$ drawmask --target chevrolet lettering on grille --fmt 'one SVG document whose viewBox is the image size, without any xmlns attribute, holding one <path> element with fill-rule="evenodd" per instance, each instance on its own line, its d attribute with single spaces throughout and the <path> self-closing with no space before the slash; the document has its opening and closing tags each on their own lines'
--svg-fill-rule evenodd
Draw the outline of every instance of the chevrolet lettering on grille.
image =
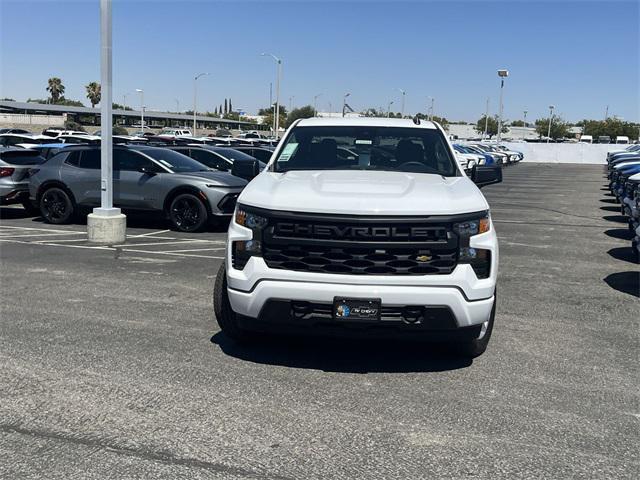
<svg viewBox="0 0 640 480">
<path fill-rule="evenodd" d="M 405 227 L 401 226 L 388 227 L 378 226 L 348 226 L 315 224 L 283 222 L 278 222 L 275 226 L 275 234 L 279 236 L 309 237 L 313 238 L 336 239 L 359 239 L 363 240 L 372 239 L 399 239 L 426 240 L 431 239 L 446 238 L 446 232 L 445 228 L 433 227 L 410 226 Z"/>
</svg>

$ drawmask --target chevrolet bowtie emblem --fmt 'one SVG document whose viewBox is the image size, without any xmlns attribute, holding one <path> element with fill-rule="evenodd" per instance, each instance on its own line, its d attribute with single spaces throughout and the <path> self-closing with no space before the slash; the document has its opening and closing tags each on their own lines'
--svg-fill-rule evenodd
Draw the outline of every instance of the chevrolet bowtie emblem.
<svg viewBox="0 0 640 480">
<path fill-rule="evenodd" d="M 420 255 L 416 257 L 416 260 L 419 262 L 427 262 L 431 260 L 432 258 L 432 256 L 426 255 Z"/>
</svg>

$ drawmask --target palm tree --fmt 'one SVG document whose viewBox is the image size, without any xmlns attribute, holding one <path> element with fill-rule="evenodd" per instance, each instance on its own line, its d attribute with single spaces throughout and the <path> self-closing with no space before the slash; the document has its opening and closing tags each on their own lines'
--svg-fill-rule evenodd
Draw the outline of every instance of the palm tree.
<svg viewBox="0 0 640 480">
<path fill-rule="evenodd" d="M 56 77 L 52 77 L 48 79 L 48 87 L 45 89 L 50 92 L 52 103 L 57 103 L 64 95 L 65 88 L 60 78 Z"/>
<path fill-rule="evenodd" d="M 101 85 L 97 82 L 90 82 L 85 88 L 87 92 L 87 97 L 90 101 L 93 109 L 96 104 L 100 103 L 101 97 Z"/>
</svg>

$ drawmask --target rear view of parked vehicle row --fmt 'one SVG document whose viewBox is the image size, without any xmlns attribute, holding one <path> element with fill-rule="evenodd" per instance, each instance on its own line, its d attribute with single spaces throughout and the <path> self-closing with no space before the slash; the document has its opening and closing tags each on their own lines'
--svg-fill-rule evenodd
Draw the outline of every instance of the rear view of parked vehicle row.
<svg viewBox="0 0 640 480">
<path fill-rule="evenodd" d="M 607 176 L 609 180 L 609 187 L 612 193 L 620 204 L 621 214 L 627 217 L 629 229 L 635 237 L 632 240 L 632 248 L 637 262 L 640 263 L 640 145 L 631 145 L 625 149 L 612 151 L 607 154 Z"/>
<path fill-rule="evenodd" d="M 253 179 L 240 195 L 229 229 L 226 261 L 218 273 L 214 294 L 214 307 L 217 320 L 224 333 L 239 343 L 257 339 L 256 333 L 269 330 L 302 332 L 321 331 L 357 332 L 385 337 L 406 336 L 416 339 L 449 342 L 461 354 L 472 357 L 484 353 L 490 338 L 495 317 L 498 264 L 498 244 L 488 205 L 478 187 L 502 181 L 501 166 L 473 166 L 469 175 L 461 168 L 441 126 L 428 121 L 378 118 L 332 119 L 300 119 L 289 128 L 266 169 Z"/>
</svg>

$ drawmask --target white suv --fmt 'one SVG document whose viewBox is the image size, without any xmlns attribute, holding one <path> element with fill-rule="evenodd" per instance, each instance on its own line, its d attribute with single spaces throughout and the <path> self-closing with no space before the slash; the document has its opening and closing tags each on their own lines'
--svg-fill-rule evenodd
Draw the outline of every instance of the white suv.
<svg viewBox="0 0 640 480">
<path fill-rule="evenodd" d="M 478 187 L 502 181 L 501 167 L 474 167 L 470 179 L 459 167 L 446 134 L 438 124 L 419 120 L 368 118 L 316 118 L 299 120 L 290 127 L 265 170 L 253 179 L 239 197 L 234 217 L 229 227 L 226 259 L 217 276 L 213 302 L 218 323 L 225 334 L 238 342 L 256 338 L 256 332 L 273 330 L 366 333 L 382 337 L 402 336 L 439 341 L 454 341 L 460 352 L 473 357 L 483 353 L 490 338 L 495 314 L 498 244 L 487 202 Z"/>
</svg>

